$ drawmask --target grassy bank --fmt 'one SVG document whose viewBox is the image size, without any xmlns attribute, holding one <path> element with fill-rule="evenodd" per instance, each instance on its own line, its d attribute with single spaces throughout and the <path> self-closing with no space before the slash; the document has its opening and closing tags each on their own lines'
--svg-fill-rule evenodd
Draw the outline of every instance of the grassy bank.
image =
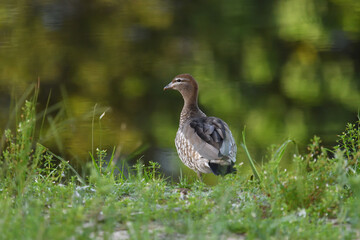
<svg viewBox="0 0 360 240">
<path fill-rule="evenodd" d="M 347 125 L 332 149 L 322 148 L 320 138 L 315 136 L 310 142 L 306 154 L 293 153 L 291 169 L 285 169 L 280 167 L 284 152 L 293 141 L 287 141 L 269 153 L 269 162 L 254 169 L 253 175 L 242 175 L 242 166 L 238 165 L 237 174 L 225 176 L 216 186 L 209 186 L 183 176 L 177 184 L 170 179 L 165 179 L 158 171 L 159 167 L 155 162 L 146 167 L 140 163 L 135 166 L 132 174 L 125 176 L 122 172 L 121 168 L 105 162 L 106 151 L 99 150 L 89 165 L 90 173 L 85 177 L 78 174 L 67 161 L 36 141 L 36 130 L 35 98 L 24 104 L 14 130 L 5 130 L 1 156 L 0 187 L 0 239 L 251 239 L 349 239 L 360 238 L 360 210 L 358 206 L 360 191 L 359 161 L 360 157 L 360 137 L 359 122 Z M 243 148 L 247 147 L 243 138 Z M 108 152 L 110 160 L 114 156 Z"/>
</svg>

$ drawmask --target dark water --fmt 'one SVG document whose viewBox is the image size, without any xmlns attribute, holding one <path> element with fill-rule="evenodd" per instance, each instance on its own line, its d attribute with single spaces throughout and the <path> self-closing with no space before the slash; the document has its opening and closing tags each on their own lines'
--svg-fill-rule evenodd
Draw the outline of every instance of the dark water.
<svg viewBox="0 0 360 240">
<path fill-rule="evenodd" d="M 319 135 L 327 146 L 335 145 L 336 136 L 344 129 L 345 124 L 356 120 L 360 104 L 359 60 L 360 56 L 360 7 L 358 1 L 256 1 L 170 1 L 160 0 L 138 1 L 99 1 L 89 0 L 45 1 L 3 1 L 0 7 L 0 93 L 1 131 L 5 128 L 9 118 L 11 99 L 18 99 L 39 77 L 41 86 L 38 110 L 44 109 L 51 90 L 50 106 L 54 106 L 45 123 L 45 130 L 40 141 L 68 159 L 75 165 L 82 166 L 89 158 L 88 152 L 98 147 L 110 149 L 116 145 L 120 158 L 125 158 L 142 146 L 148 146 L 146 151 L 132 157 L 134 163 L 143 154 L 143 161 L 158 161 L 168 173 L 178 174 L 181 164 L 175 155 L 174 140 L 183 99 L 175 92 L 163 92 L 163 87 L 178 73 L 191 73 L 200 83 L 200 106 L 207 114 L 222 118 L 229 124 L 239 143 L 241 132 L 246 124 L 247 144 L 255 157 L 260 163 L 270 145 L 279 145 L 288 138 L 295 139 L 303 151 L 313 135 Z M 247 163 L 243 150 L 239 147 L 239 162 Z"/>
</svg>

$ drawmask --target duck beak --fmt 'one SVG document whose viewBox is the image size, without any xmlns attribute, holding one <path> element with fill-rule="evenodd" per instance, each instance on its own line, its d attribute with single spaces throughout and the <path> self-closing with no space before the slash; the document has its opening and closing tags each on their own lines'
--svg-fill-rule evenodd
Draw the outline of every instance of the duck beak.
<svg viewBox="0 0 360 240">
<path fill-rule="evenodd" d="M 163 88 L 164 91 L 170 89 L 172 89 L 172 82 L 171 82 Z"/>
</svg>

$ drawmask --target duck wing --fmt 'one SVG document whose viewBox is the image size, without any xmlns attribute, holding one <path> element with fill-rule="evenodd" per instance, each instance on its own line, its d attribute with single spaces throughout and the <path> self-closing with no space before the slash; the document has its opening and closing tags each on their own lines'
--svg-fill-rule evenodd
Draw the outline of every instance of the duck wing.
<svg viewBox="0 0 360 240">
<path fill-rule="evenodd" d="M 224 160 L 217 163 L 222 164 L 230 164 L 236 162 L 236 145 L 230 130 L 226 123 L 222 120 L 218 118 L 214 117 L 201 117 L 188 120 L 184 125 L 183 129 L 183 133 L 185 137 L 193 146 L 196 151 L 203 157 L 209 160 Z"/>
</svg>

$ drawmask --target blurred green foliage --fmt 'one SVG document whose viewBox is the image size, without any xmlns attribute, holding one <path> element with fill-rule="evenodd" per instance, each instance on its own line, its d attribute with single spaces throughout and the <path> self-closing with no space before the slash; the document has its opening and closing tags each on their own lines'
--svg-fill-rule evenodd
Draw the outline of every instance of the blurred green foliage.
<svg viewBox="0 0 360 240">
<path fill-rule="evenodd" d="M 360 99 L 359 63 L 360 59 L 360 2 L 356 0 L 334 0 L 228 1 L 120 0 L 43 0 L 23 1 L 1 0 L 0 11 L 0 93 L 1 130 L 8 120 L 12 95 L 17 99 L 37 77 L 41 79 L 40 106 L 44 109 L 49 92 L 52 88 L 51 105 L 64 98 L 63 104 L 54 112 L 62 112 L 57 119 L 48 118 L 45 125 L 62 130 L 53 132 L 56 137 L 44 139 L 48 146 L 58 146 L 58 151 L 85 159 L 91 143 L 91 130 L 92 111 L 95 103 L 105 106 L 111 106 L 112 111 L 96 123 L 94 137 L 98 144 L 108 146 L 119 145 L 124 153 L 129 153 L 144 143 L 151 143 L 152 149 L 146 156 L 147 160 L 155 160 L 157 149 L 172 148 L 182 101 L 177 93 L 163 93 L 162 88 L 175 75 L 186 72 L 191 74 L 198 80 L 200 87 L 200 104 L 206 113 L 225 119 L 238 139 L 243 126 L 247 125 L 248 147 L 261 154 L 268 145 L 282 142 L 289 137 L 304 145 L 313 134 L 319 134 L 326 145 L 335 141 L 335 137 L 341 130 L 345 122 L 353 122 L 359 109 Z M 107 109 L 99 107 L 95 117 L 100 116 Z M 61 119 L 67 119 L 64 125 L 57 124 Z M 240 159 L 245 157 L 241 151 Z"/>
</svg>

